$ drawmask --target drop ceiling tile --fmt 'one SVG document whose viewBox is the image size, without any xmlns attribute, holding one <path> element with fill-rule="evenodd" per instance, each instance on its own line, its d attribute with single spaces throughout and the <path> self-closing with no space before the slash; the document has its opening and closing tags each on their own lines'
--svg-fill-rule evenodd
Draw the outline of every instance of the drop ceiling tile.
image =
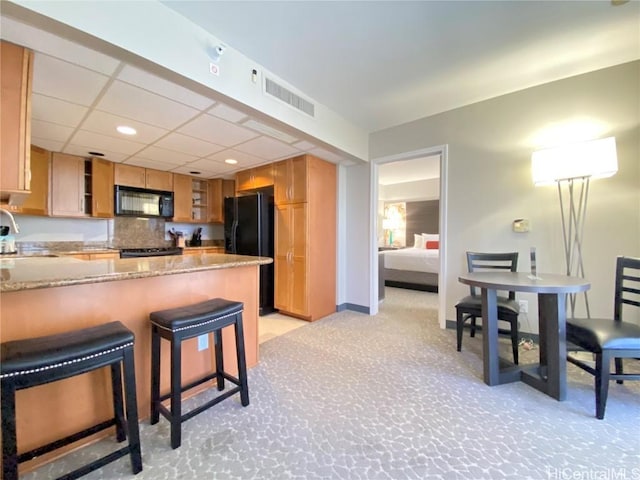
<svg viewBox="0 0 640 480">
<path fill-rule="evenodd" d="M 265 163 L 264 159 L 250 155 L 249 154 L 232 149 L 228 149 L 221 152 L 216 153 L 207 157 L 207 159 L 216 161 L 225 165 L 224 161 L 229 158 L 237 160 L 239 164 L 233 165 L 229 165 L 230 168 L 240 170 Z"/>
<path fill-rule="evenodd" d="M 132 155 L 144 148 L 144 144 L 128 140 L 120 139 L 84 130 L 78 130 L 71 140 L 71 143 L 88 147 L 89 150 L 101 152 L 102 151 L 109 151 L 122 154 Z"/>
<path fill-rule="evenodd" d="M 170 170 L 175 173 L 209 179 L 207 178 L 213 178 L 217 172 L 213 171 L 207 171 L 199 168 L 195 169 L 188 165 L 177 167 Z M 200 173 L 193 173 L 191 172 L 196 171 Z"/>
<path fill-rule="evenodd" d="M 299 149 L 299 150 L 308 152 L 309 151 L 317 147 L 313 144 L 311 142 L 305 141 L 304 140 L 293 144 L 294 147 Z"/>
<path fill-rule="evenodd" d="M 129 140 L 140 143 L 152 143 L 164 135 L 166 135 L 169 131 L 161 128 L 101 111 L 94 110 L 82 124 L 81 129 L 120 139 Z M 134 128 L 138 131 L 136 135 L 128 136 L 117 132 L 116 128 L 122 125 L 126 125 Z"/>
<path fill-rule="evenodd" d="M 216 103 L 215 101 L 155 75 L 130 65 L 126 65 L 120 73 L 117 78 L 122 81 L 139 87 L 157 94 L 200 110 L 204 110 L 209 108 Z"/>
<path fill-rule="evenodd" d="M 120 63 L 117 59 L 88 48 L 32 26 L 1 16 L 1 28 L 3 38 L 12 42 L 32 49 L 38 52 L 79 65 L 94 71 L 109 75 L 113 73 Z M 36 76 L 39 70 L 35 70 Z"/>
<path fill-rule="evenodd" d="M 219 171 L 222 167 L 226 166 L 235 167 L 220 162 L 208 159 L 199 159 L 189 163 L 187 166 L 198 170 L 213 171 L 211 172 Z"/>
<path fill-rule="evenodd" d="M 76 127 L 86 114 L 89 108 L 83 106 L 38 94 L 32 94 L 32 120 L 40 120 L 47 121 L 61 125 L 72 127 Z"/>
<path fill-rule="evenodd" d="M 219 103 L 209 110 L 208 113 L 220 118 L 234 123 L 238 123 L 247 117 L 246 114 L 224 104 Z"/>
<path fill-rule="evenodd" d="M 174 164 L 167 163 L 156 161 L 150 159 L 138 157 L 130 157 L 125 163 L 129 165 L 141 166 L 141 167 L 157 169 L 158 170 L 168 171 L 176 167 Z"/>
<path fill-rule="evenodd" d="M 89 157 L 91 156 L 89 152 L 97 150 L 83 145 L 73 144 L 69 144 L 64 148 L 63 153 L 66 153 L 85 157 Z M 129 157 L 125 154 L 100 149 L 99 152 L 104 154 L 103 158 L 112 162 L 119 163 L 123 161 Z"/>
<path fill-rule="evenodd" d="M 228 147 L 236 145 L 256 137 L 258 134 L 252 131 L 207 114 L 204 114 L 178 129 L 179 132 L 213 143 Z"/>
<path fill-rule="evenodd" d="M 166 98 L 120 81 L 115 81 L 110 87 L 96 106 L 97 109 L 152 125 L 171 130 L 179 126 L 199 113 L 197 110 Z"/>
<path fill-rule="evenodd" d="M 39 138 L 32 135 L 31 140 L 31 144 L 50 151 L 55 152 L 60 152 L 64 144 L 65 143 L 47 139 Z"/>
<path fill-rule="evenodd" d="M 224 147 L 214 144 L 192 137 L 178 133 L 171 133 L 155 143 L 156 146 L 179 152 L 188 152 L 199 157 L 204 157 L 225 149 Z"/>
<path fill-rule="evenodd" d="M 157 147 L 151 146 L 141 151 L 136 154 L 136 157 L 143 158 L 166 163 L 176 166 L 191 162 L 198 159 L 198 157 Z"/>
<path fill-rule="evenodd" d="M 258 138 L 234 147 L 237 150 L 256 156 L 270 160 L 273 160 L 295 155 L 300 154 L 300 151 L 286 144 L 271 138 L 263 137 Z"/>
<path fill-rule="evenodd" d="M 32 120 L 31 125 L 32 136 L 64 143 L 70 138 L 74 131 L 74 128 L 64 126 L 40 120 Z"/>
<path fill-rule="evenodd" d="M 37 53 L 34 58 L 34 69 L 33 92 L 64 100 L 81 105 L 91 106 L 106 84 L 109 77 L 95 72 L 49 56 Z M 38 74 L 39 71 L 47 73 L 42 75 Z"/>
</svg>

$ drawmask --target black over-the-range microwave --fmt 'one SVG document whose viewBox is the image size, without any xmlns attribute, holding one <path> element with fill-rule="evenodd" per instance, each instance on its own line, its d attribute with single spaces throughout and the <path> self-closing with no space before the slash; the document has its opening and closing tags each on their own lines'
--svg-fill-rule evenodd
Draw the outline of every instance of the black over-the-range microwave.
<svg viewBox="0 0 640 480">
<path fill-rule="evenodd" d="M 147 189 L 117 185 L 115 187 L 115 215 L 122 216 L 155 217 L 172 218 L 174 210 L 174 196 L 173 192 L 151 190 Z"/>
</svg>

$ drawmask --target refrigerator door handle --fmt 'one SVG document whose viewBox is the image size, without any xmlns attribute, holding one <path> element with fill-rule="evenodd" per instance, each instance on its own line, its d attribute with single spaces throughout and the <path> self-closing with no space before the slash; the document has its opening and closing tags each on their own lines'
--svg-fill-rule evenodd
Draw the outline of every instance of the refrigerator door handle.
<svg viewBox="0 0 640 480">
<path fill-rule="evenodd" d="M 231 243 L 232 253 L 236 254 L 237 252 L 236 238 L 236 234 L 238 226 L 238 224 L 237 220 L 234 220 L 232 224 L 231 241 Z"/>
</svg>

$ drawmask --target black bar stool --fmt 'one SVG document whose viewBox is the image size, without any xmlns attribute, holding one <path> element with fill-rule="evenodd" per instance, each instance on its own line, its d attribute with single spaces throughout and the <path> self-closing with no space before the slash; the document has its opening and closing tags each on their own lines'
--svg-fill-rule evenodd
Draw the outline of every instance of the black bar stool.
<svg viewBox="0 0 640 480">
<path fill-rule="evenodd" d="M 152 326 L 151 391 L 151 424 L 157 424 L 160 413 L 171 422 L 171 448 L 178 448 L 181 443 L 181 423 L 200 413 L 227 398 L 239 392 L 242 406 L 248 406 L 249 402 L 242 320 L 243 303 L 217 298 L 195 304 L 151 313 L 150 318 Z M 214 333 L 215 347 L 216 371 L 182 387 L 181 379 L 181 341 L 205 334 Z M 224 390 L 225 379 L 237 386 L 183 415 L 181 409 L 181 393 L 212 379 L 216 379 L 218 391 Z M 237 379 L 224 371 L 222 343 L 222 328 L 234 324 L 238 371 Z M 171 342 L 171 384 L 169 393 L 160 396 L 160 337 Z M 161 402 L 170 398 L 170 409 L 166 408 Z"/>
<path fill-rule="evenodd" d="M 134 353 L 134 334 L 119 322 L 113 322 L 102 325 L 55 335 L 6 342 L 1 344 L 0 364 L 3 467 L 3 480 L 14 480 L 18 478 L 18 464 L 27 461 L 115 425 L 117 442 L 124 441 L 128 433 L 129 445 L 59 478 L 76 479 L 117 459 L 129 454 L 133 473 L 137 474 L 142 470 L 142 466 L 135 384 Z M 114 417 L 108 420 L 61 439 L 21 454 L 17 453 L 15 403 L 15 391 L 60 380 L 84 373 L 110 365 L 112 382 Z M 124 377 L 124 399 L 126 403 L 126 424 L 123 402 L 123 373 Z"/>
</svg>

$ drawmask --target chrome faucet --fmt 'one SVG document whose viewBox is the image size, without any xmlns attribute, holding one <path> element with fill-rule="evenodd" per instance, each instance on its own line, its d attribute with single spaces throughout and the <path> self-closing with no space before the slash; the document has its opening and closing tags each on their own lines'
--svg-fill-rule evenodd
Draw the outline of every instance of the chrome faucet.
<svg viewBox="0 0 640 480">
<path fill-rule="evenodd" d="M 3 208 L 0 208 L 0 214 L 3 213 L 7 215 L 9 217 L 11 225 L 12 228 L 14 233 L 19 233 L 19 228 L 15 221 L 15 220 L 11 212 Z"/>
</svg>

